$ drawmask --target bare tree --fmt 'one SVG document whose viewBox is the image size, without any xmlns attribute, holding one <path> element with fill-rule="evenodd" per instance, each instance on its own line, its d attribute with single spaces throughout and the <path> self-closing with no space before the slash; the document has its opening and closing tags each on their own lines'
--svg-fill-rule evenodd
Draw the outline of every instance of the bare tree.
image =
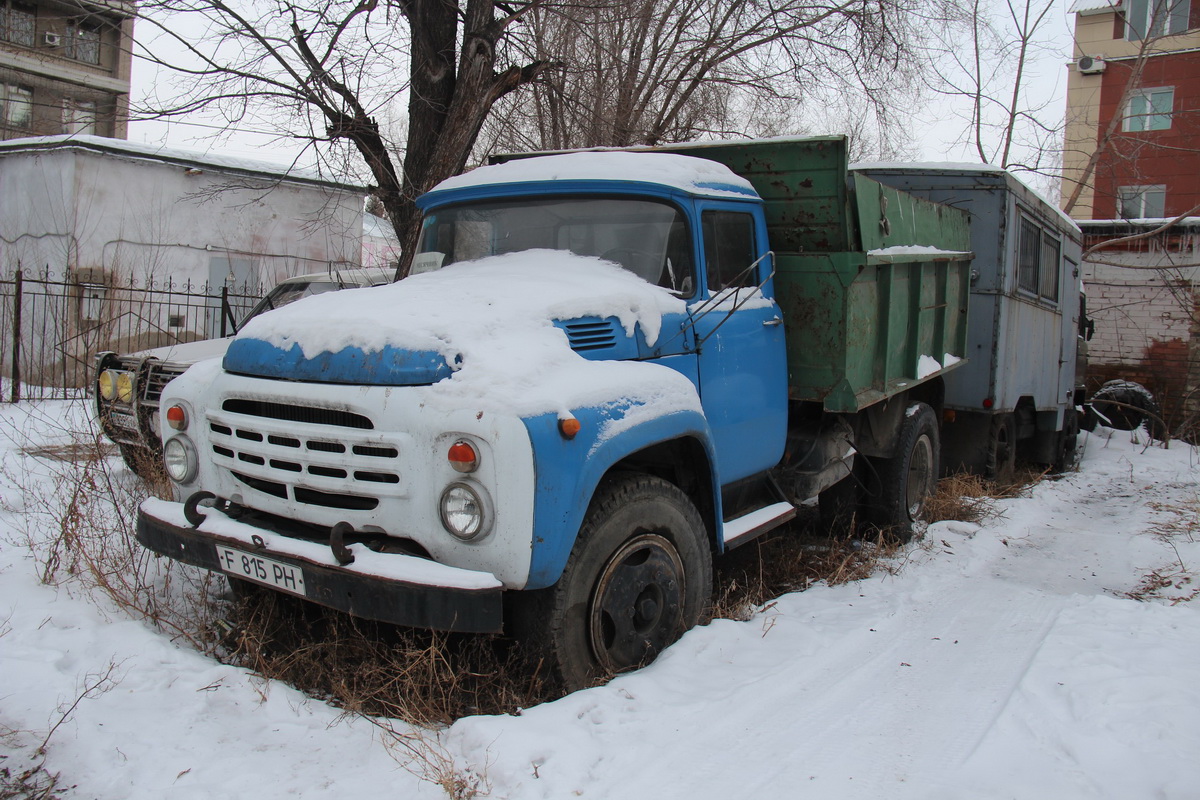
<svg viewBox="0 0 1200 800">
<path fill-rule="evenodd" d="M 1053 0 L 969 0 L 963 6 L 947 8 L 948 23 L 940 33 L 939 53 L 933 55 L 939 65 L 929 86 L 932 91 L 965 109 L 960 143 L 967 144 L 981 162 L 1057 179 L 1062 132 L 1059 98 L 1033 96 L 1030 90 L 1035 79 L 1045 83 L 1045 76 L 1037 74 L 1038 65 L 1052 52 L 1053 45 L 1048 40 L 1051 17 L 1056 5 Z M 1061 70 L 1061 62 L 1054 57 L 1054 69 Z"/>
<path fill-rule="evenodd" d="M 333 0 L 327 3 L 303 5 L 286 0 L 262 0 L 236 4 L 222 0 L 148 0 L 137 7 L 142 26 L 151 25 L 161 34 L 143 48 L 142 57 L 175 70 L 186 82 L 180 95 L 153 99 L 134 112 L 144 117 L 176 117 L 200 111 L 216 114 L 230 126 L 249 121 L 274 125 L 279 134 L 325 145 L 345 144 L 362 159 L 371 177 L 372 187 L 394 225 L 405 255 L 397 276 L 405 275 L 419 230 L 414 198 L 444 178 L 461 171 L 494 102 L 551 68 L 549 60 L 508 62 L 503 41 L 521 19 L 542 4 L 542 0 L 467 0 L 461 5 L 454 0 Z M 407 135 L 402 166 L 395 157 L 398 143 L 386 140 L 377 116 L 403 94 L 407 94 Z M 405 77 L 395 78 L 395 64 L 408 63 Z"/>
<path fill-rule="evenodd" d="M 624 146 L 688 140 L 705 135 L 732 136 L 786 133 L 813 127 L 799 112 L 804 103 L 824 120 L 831 116 L 812 101 L 830 102 L 838 115 L 860 120 L 869 115 L 885 118 L 889 102 L 905 89 L 919 65 L 914 41 L 926 35 L 929 18 L 910 0 L 743 0 L 604 0 L 588 5 L 568 7 L 542 5 L 526 15 L 527 34 L 511 42 L 527 61 L 560 61 L 563 69 L 545 73 L 528 92 L 505 101 L 505 111 L 491 120 L 491 141 L 504 148 L 561 149 L 585 146 Z"/>
</svg>

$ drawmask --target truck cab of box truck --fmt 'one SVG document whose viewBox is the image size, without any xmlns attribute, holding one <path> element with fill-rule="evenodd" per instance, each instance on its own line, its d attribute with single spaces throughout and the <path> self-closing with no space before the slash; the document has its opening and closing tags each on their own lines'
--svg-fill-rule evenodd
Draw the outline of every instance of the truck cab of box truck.
<svg viewBox="0 0 1200 800">
<path fill-rule="evenodd" d="M 166 462 L 182 505 L 148 501 L 139 518 L 139 539 L 151 549 L 362 616 L 447 630 L 499 631 L 507 597 L 510 626 L 542 646 L 569 687 L 641 663 L 697 622 L 711 590 L 711 556 L 732 539 L 767 527 L 795 512 L 777 496 L 744 502 L 745 513 L 730 519 L 725 499 L 754 496 L 783 454 L 789 413 L 784 333 L 761 199 L 749 183 L 716 162 L 668 154 L 581 153 L 492 166 L 448 180 L 418 200 L 425 217 L 412 277 L 391 286 L 307 299 L 253 321 L 234 339 L 220 364 L 206 361 L 172 382 L 163 393 Z"/>
</svg>

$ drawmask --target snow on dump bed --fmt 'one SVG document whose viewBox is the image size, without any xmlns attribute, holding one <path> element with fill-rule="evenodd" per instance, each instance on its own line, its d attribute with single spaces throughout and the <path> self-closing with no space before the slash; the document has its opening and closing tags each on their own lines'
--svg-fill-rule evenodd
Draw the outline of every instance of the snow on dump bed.
<svg viewBox="0 0 1200 800">
<path fill-rule="evenodd" d="M 522 182 L 564 180 L 618 180 L 651 183 L 673 187 L 694 194 L 723 197 L 733 196 L 758 198 L 758 194 L 750 183 L 723 165 L 707 159 L 672 154 L 608 151 L 573 153 L 514 160 L 503 164 L 481 167 L 464 174 L 450 178 L 437 185 L 433 191 Z"/>
<path fill-rule="evenodd" d="M 620 399 L 654 406 L 656 414 L 699 409 L 699 401 L 691 381 L 669 368 L 651 363 L 585 360 L 570 349 L 566 335 L 551 322 L 586 317 L 617 318 L 628 336 L 639 327 L 650 345 L 659 339 L 663 314 L 687 312 L 684 301 L 609 262 L 562 251 L 532 250 L 454 264 L 386 286 L 314 296 L 253 319 L 240 333 L 238 338 L 255 338 L 286 350 L 297 344 L 307 358 L 353 346 L 369 353 L 389 347 L 414 351 L 433 351 L 462 366 L 452 377 L 437 384 L 425 402 L 435 407 L 492 409 L 527 416 L 602 405 Z"/>
<path fill-rule="evenodd" d="M 868 256 L 885 257 L 890 257 L 916 255 L 947 256 L 957 256 L 964 257 L 970 255 L 970 251 L 945 250 L 930 246 L 918 245 L 898 245 L 868 251 Z"/>
</svg>

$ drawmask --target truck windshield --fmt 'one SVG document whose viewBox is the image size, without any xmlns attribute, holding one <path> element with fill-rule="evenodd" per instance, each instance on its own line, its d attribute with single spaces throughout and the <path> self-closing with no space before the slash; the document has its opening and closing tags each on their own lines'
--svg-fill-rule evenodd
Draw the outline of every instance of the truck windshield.
<svg viewBox="0 0 1200 800">
<path fill-rule="evenodd" d="M 238 326 L 240 330 L 249 320 L 267 311 L 280 308 L 304 297 L 339 290 L 342 285 L 333 280 L 313 280 L 315 281 L 285 282 L 277 285 L 255 305 Z"/>
<path fill-rule="evenodd" d="M 668 203 L 642 199 L 624 198 L 587 199 L 577 198 L 527 199 L 495 201 L 436 209 L 425 216 L 412 273 L 432 271 L 451 263 L 532 249 L 553 249 L 610 260 L 654 285 L 663 286 L 683 296 L 691 296 L 695 285 L 691 237 L 684 214 Z"/>
</svg>

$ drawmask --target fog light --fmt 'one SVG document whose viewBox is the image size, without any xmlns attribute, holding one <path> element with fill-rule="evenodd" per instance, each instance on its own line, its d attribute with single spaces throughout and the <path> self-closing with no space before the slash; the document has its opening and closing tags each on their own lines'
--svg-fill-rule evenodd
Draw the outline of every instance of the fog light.
<svg viewBox="0 0 1200 800">
<path fill-rule="evenodd" d="M 177 436 L 165 442 L 163 452 L 163 462 L 169 477 L 177 483 L 189 483 L 195 478 L 198 470 L 198 460 L 195 448 L 186 436 Z"/>
<path fill-rule="evenodd" d="M 119 401 L 129 405 L 132 401 L 134 392 L 133 377 L 131 373 L 127 372 L 117 373 L 116 384 L 116 394 Z"/>
<path fill-rule="evenodd" d="M 456 537 L 465 541 L 475 540 L 487 534 L 491 524 L 491 512 L 486 493 L 483 489 L 465 482 L 457 482 L 448 486 L 442 495 L 440 503 L 440 514 L 443 525 L 447 531 Z"/>
<path fill-rule="evenodd" d="M 116 397 L 116 376 L 113 370 L 104 370 L 99 374 L 98 381 L 98 390 L 101 396 L 104 400 L 111 401 Z"/>
</svg>

